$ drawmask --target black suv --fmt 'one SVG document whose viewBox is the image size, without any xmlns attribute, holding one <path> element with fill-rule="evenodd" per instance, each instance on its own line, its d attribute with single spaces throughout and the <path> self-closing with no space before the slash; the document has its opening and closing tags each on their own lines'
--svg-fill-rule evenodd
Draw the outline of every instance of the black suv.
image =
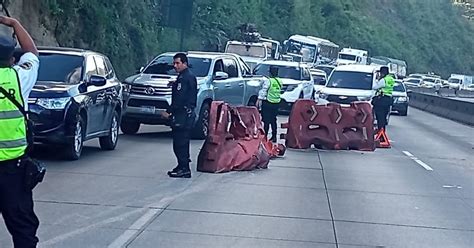
<svg viewBox="0 0 474 248">
<path fill-rule="evenodd" d="M 68 159 L 75 160 L 79 159 L 82 151 L 84 141 L 99 137 L 101 148 L 105 150 L 113 150 L 117 145 L 122 108 L 122 87 L 108 58 L 101 54 L 90 51 L 70 48 L 40 47 L 39 52 L 40 67 L 37 82 L 28 99 L 30 115 L 30 119 L 34 122 L 35 142 L 50 144 L 60 144 L 64 149 L 64 154 Z"/>
</svg>

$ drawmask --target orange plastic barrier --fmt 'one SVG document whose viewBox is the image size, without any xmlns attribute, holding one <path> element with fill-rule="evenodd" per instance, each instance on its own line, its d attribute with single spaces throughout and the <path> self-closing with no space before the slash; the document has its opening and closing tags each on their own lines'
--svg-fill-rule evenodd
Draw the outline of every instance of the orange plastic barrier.
<svg viewBox="0 0 474 248">
<path fill-rule="evenodd" d="M 313 144 L 316 148 L 334 150 L 344 150 L 351 149 L 356 150 L 371 151 L 375 150 L 374 133 L 372 109 L 371 103 L 363 102 L 354 102 L 348 108 L 336 103 L 330 103 L 326 105 L 317 105 L 313 100 L 298 100 L 294 105 L 289 117 L 288 123 L 282 124 L 282 128 L 287 128 L 287 133 L 281 137 L 286 140 L 286 146 L 290 148 L 299 149 L 309 149 Z"/>
<path fill-rule="evenodd" d="M 240 107 L 232 108 L 223 102 L 212 102 L 209 121 L 209 135 L 204 144 L 198 156 L 198 161 L 197 170 L 203 172 L 221 173 L 220 172 L 251 170 L 258 168 L 267 168 L 270 159 L 274 157 L 283 155 L 285 150 L 283 146 L 274 145 L 266 139 L 262 126 L 260 114 L 255 107 Z"/>
</svg>

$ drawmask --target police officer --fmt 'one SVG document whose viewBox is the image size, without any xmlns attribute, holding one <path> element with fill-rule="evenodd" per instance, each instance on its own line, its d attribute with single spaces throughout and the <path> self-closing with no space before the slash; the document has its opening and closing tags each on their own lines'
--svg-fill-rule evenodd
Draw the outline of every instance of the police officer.
<svg viewBox="0 0 474 248">
<path fill-rule="evenodd" d="M 163 113 L 164 118 L 171 118 L 171 122 L 173 141 L 173 150 L 177 158 L 178 164 L 176 168 L 168 172 L 168 176 L 175 178 L 191 178 L 191 171 L 189 165 L 190 161 L 190 140 L 191 130 L 193 126 L 195 117 L 195 111 L 197 99 L 197 80 L 188 67 L 188 59 L 185 53 L 177 53 L 173 59 L 174 68 L 179 74 L 176 81 L 172 83 L 172 102 L 169 110 Z"/>
<path fill-rule="evenodd" d="M 393 90 L 395 82 L 394 78 L 390 75 L 388 67 L 383 66 L 380 70 L 380 76 L 378 81 L 374 85 L 373 89 L 377 90 L 377 93 L 372 102 L 373 106 L 373 110 L 374 110 L 377 121 L 378 130 L 380 131 L 383 130 L 384 132 L 387 124 L 387 117 L 389 113 L 391 106 L 393 102 L 392 97 Z"/>
<path fill-rule="evenodd" d="M 0 92 L 0 210 L 8 230 L 12 236 L 14 248 L 25 248 L 36 247 L 38 240 L 36 236 L 39 221 L 34 212 L 32 190 L 25 187 L 24 168 L 20 164 L 20 159 L 25 156 L 27 146 L 26 127 L 26 120 L 16 106 Z M 24 53 L 19 60 L 18 65 L 14 65 L 15 60 L 13 56 L 16 44 L 12 36 L 0 36 L 0 86 L 27 110 L 27 100 L 37 78 L 39 65 L 38 51 L 31 37 L 19 22 L 15 19 L 1 16 L 0 23 L 13 28 L 19 43 Z"/>
<path fill-rule="evenodd" d="M 264 82 L 258 96 L 257 107 L 259 108 L 261 107 L 262 120 L 264 123 L 264 131 L 267 136 L 269 131 L 270 125 L 272 129 L 272 135 L 270 140 L 275 143 L 277 142 L 277 117 L 280 103 L 281 99 L 281 92 L 282 84 L 281 79 L 277 77 L 278 75 L 278 68 L 272 65 L 269 72 L 270 76 L 269 80 Z"/>
</svg>

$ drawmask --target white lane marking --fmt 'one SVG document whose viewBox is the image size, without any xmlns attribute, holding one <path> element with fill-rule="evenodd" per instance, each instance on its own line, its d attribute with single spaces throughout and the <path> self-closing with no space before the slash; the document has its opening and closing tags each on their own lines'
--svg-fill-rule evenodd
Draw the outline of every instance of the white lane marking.
<svg viewBox="0 0 474 248">
<path fill-rule="evenodd" d="M 418 164 L 422 166 L 425 169 L 429 171 L 433 171 L 433 169 L 428 165 L 419 159 L 409 152 L 407 151 L 403 151 L 403 153 Z"/>
<path fill-rule="evenodd" d="M 126 231 L 116 239 L 113 243 L 108 246 L 110 248 L 118 248 L 122 247 L 127 243 L 136 235 L 157 215 L 162 212 L 162 210 L 156 209 L 149 209 L 146 213 L 129 227 L 129 230 Z"/>
</svg>

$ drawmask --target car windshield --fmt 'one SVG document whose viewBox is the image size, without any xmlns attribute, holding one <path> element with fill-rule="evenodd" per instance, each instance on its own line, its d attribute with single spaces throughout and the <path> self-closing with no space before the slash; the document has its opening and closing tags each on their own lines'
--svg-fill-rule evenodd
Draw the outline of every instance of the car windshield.
<svg viewBox="0 0 474 248">
<path fill-rule="evenodd" d="M 403 84 L 401 83 L 395 83 L 394 86 L 394 91 L 401 92 L 405 92 L 406 90 Z"/>
<path fill-rule="evenodd" d="M 359 72 L 339 71 L 334 71 L 331 76 L 327 85 L 325 86 L 332 88 L 344 88 L 351 89 L 370 90 L 372 89 L 373 77 L 372 73 Z"/>
<path fill-rule="evenodd" d="M 312 77 L 313 75 L 313 82 L 318 85 L 325 85 L 326 81 L 326 78 L 325 77 L 321 75 L 317 75 L 313 74 Z"/>
<path fill-rule="evenodd" d="M 302 58 L 301 62 L 312 62 L 315 60 L 316 50 L 316 46 L 314 45 L 308 45 L 294 41 L 290 41 L 288 45 L 288 52 L 290 53 L 297 54 L 302 56 Z"/>
<path fill-rule="evenodd" d="M 448 81 L 449 83 L 460 84 L 461 82 L 461 80 L 459 79 L 453 78 L 449 78 Z"/>
<path fill-rule="evenodd" d="M 425 78 L 424 81 L 427 82 L 435 83 L 435 79 L 433 78 Z"/>
<path fill-rule="evenodd" d="M 333 70 L 334 68 L 335 67 L 321 66 L 316 66 L 316 70 L 317 69 L 324 71 L 326 74 L 327 75 L 329 76 Z"/>
<path fill-rule="evenodd" d="M 70 55 L 59 54 L 53 53 L 40 53 L 39 57 L 40 65 L 38 75 L 38 81 L 57 83 L 78 84 L 82 79 L 82 70 L 84 62 L 84 58 L 82 56 Z"/>
<path fill-rule="evenodd" d="M 355 55 L 345 54 L 339 54 L 339 59 L 354 61 L 356 60 L 356 56 Z"/>
<path fill-rule="evenodd" d="M 418 79 L 410 79 L 408 80 L 407 81 L 407 82 L 415 84 L 419 84 L 420 80 Z"/>
<path fill-rule="evenodd" d="M 173 63 L 173 56 L 160 56 L 150 63 L 147 67 L 143 73 L 146 74 L 154 74 L 169 75 L 173 75 L 171 76 L 178 75 L 174 68 Z M 211 63 L 211 59 L 202 58 L 198 58 L 188 57 L 188 64 L 191 71 L 196 77 L 204 77 L 208 75 Z"/>
<path fill-rule="evenodd" d="M 302 78 L 301 71 L 299 67 L 287 66 L 280 66 L 265 64 L 259 64 L 255 69 L 254 75 L 260 75 L 269 77 L 270 76 L 269 71 L 270 71 L 270 67 L 277 67 L 278 69 L 278 77 L 283 78 L 287 78 L 297 80 L 301 80 Z"/>
<path fill-rule="evenodd" d="M 226 52 L 230 53 L 234 53 L 243 56 L 254 57 L 261 58 L 265 58 L 266 56 L 266 47 L 264 46 L 257 46 L 238 44 L 229 44 L 227 47 Z"/>
</svg>

